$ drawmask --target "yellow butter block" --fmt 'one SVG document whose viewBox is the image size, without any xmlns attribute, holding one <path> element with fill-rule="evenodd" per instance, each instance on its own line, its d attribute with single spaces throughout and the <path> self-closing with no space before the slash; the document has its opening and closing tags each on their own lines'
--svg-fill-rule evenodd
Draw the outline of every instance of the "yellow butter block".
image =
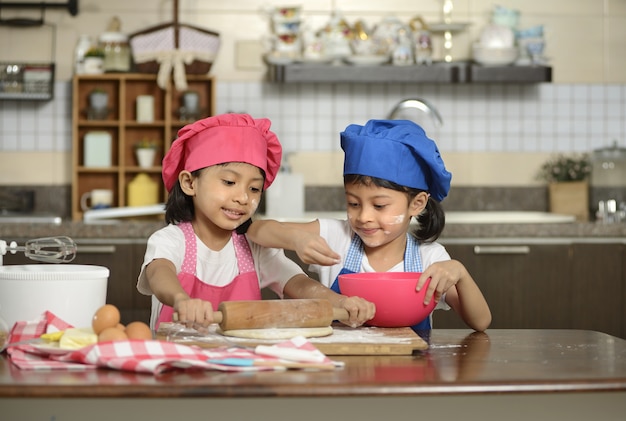
<svg viewBox="0 0 626 421">
<path fill-rule="evenodd" d="M 40 338 L 45 340 L 51 342 L 59 341 L 62 336 L 63 336 L 64 332 L 65 331 L 57 331 L 59 332 L 54 332 L 42 334 Z"/>
<path fill-rule="evenodd" d="M 90 345 L 97 343 L 98 338 L 91 328 L 72 328 L 66 330 L 59 340 L 59 347 L 63 349 L 78 349 Z"/>
</svg>

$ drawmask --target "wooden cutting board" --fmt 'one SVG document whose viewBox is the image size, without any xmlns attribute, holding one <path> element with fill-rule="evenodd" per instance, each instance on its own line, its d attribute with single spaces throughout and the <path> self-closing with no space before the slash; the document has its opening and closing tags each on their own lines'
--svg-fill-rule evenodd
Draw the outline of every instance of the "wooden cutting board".
<svg viewBox="0 0 626 421">
<path fill-rule="evenodd" d="M 415 351 L 428 349 L 428 344 L 410 328 L 389 328 L 367 327 L 352 328 L 342 325 L 333 325 L 333 334 L 326 337 L 307 339 L 322 352 L 327 355 L 410 355 Z M 238 346 L 251 347 L 262 345 L 274 344 L 283 340 L 271 340 L 243 339 L 231 337 L 226 337 L 218 333 L 215 327 L 211 326 L 207 334 L 200 333 L 192 329 L 188 329 L 169 323 L 161 323 L 156 338 L 164 340 L 168 338 L 174 342 L 190 345 L 195 345 L 205 348 L 234 345 Z"/>
</svg>

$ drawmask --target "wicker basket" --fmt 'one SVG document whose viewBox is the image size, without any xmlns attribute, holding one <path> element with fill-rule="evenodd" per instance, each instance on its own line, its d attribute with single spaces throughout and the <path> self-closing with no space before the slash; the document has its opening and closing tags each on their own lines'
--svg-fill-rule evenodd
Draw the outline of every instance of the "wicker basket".
<svg viewBox="0 0 626 421">
<path fill-rule="evenodd" d="M 558 182 L 549 184 L 549 190 L 550 212 L 575 216 L 577 221 L 586 222 L 589 220 L 589 186 L 587 181 L 571 181 L 569 182 Z"/>
</svg>

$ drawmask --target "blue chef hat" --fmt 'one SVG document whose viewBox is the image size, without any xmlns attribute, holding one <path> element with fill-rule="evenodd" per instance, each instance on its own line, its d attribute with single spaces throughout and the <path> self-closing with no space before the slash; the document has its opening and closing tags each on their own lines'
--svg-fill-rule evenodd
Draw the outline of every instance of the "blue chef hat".
<svg viewBox="0 0 626 421">
<path fill-rule="evenodd" d="M 370 120 L 363 126 L 353 124 L 348 126 L 341 134 L 341 146 L 345 153 L 344 166 L 344 175 L 353 174 L 369 176 L 384 179 L 406 187 L 419 189 L 429 192 L 434 199 L 441 201 L 447 196 L 450 188 L 451 174 L 446 169 L 435 142 L 426 136 L 425 132 L 420 126 L 409 120 Z"/>
</svg>

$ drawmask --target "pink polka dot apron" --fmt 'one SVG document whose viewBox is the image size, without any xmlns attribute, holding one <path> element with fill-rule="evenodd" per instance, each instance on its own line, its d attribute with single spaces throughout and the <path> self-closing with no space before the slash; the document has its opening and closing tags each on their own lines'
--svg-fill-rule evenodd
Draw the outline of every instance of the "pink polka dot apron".
<svg viewBox="0 0 626 421">
<path fill-rule="evenodd" d="M 254 266 L 254 262 L 250 248 L 245 235 L 240 235 L 233 231 L 232 236 L 239 273 L 229 284 L 221 286 L 210 285 L 203 282 L 196 276 L 197 250 L 196 237 L 190 222 L 183 222 L 177 226 L 183 231 L 185 238 L 185 254 L 181 271 L 178 275 L 181 286 L 190 297 L 203 299 L 212 303 L 215 310 L 222 301 L 245 300 L 261 300 L 261 293 L 258 278 Z M 163 304 L 157 323 L 157 327 L 162 322 L 172 322 L 173 308 Z"/>
</svg>

